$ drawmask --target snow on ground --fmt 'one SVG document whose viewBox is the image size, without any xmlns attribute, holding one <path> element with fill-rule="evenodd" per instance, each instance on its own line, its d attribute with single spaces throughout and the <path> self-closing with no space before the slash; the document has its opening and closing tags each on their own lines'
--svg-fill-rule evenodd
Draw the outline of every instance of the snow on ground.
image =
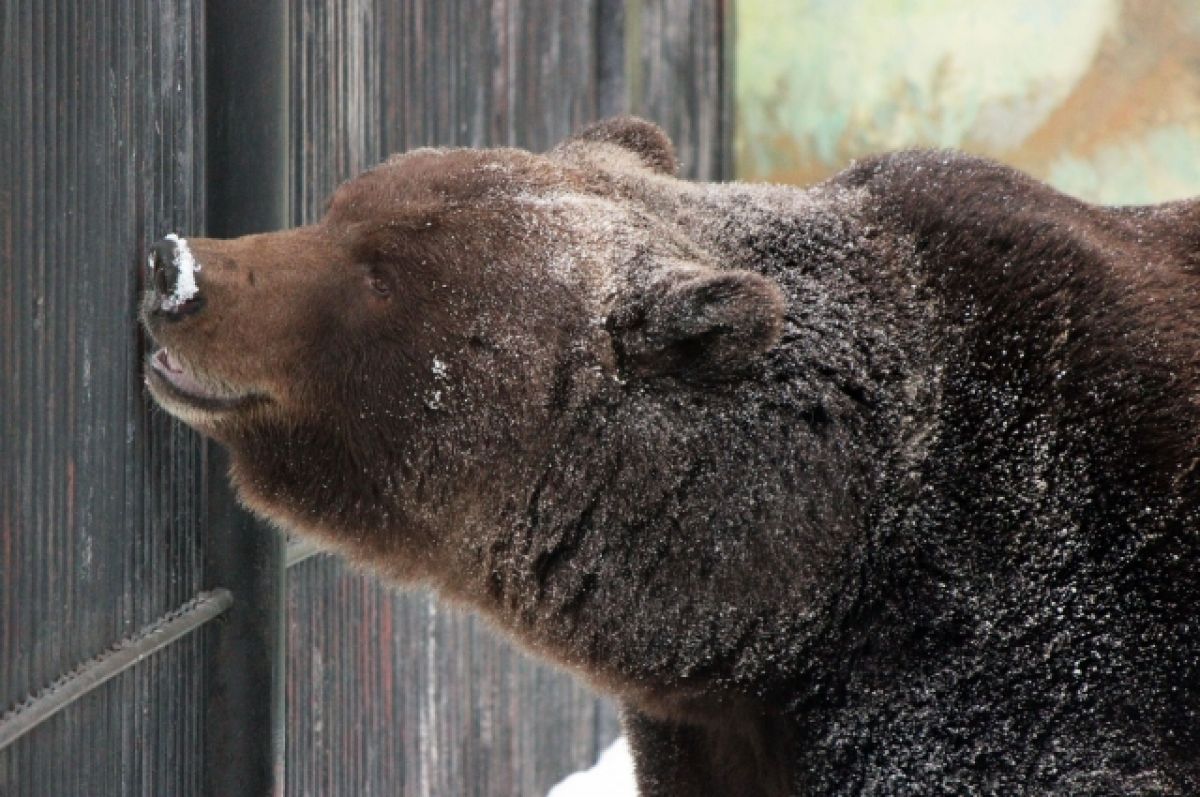
<svg viewBox="0 0 1200 797">
<path fill-rule="evenodd" d="M 632 756 L 625 738 L 621 736 L 603 753 L 592 768 L 572 774 L 551 789 L 546 797 L 636 797 L 637 793 Z"/>
</svg>

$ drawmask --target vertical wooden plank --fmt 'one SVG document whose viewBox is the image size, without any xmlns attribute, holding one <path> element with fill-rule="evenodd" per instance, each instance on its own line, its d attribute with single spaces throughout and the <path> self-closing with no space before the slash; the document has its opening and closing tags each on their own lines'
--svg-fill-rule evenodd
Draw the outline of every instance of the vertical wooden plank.
<svg viewBox="0 0 1200 797">
<path fill-rule="evenodd" d="M 141 386 L 142 342 L 135 314 L 146 244 L 170 230 L 203 226 L 203 138 L 193 132 L 202 122 L 203 25 L 192 2 L 14 0 L 0 6 L 0 252 L 0 564 L 0 715 L 19 707 L 23 700 L 128 634 L 188 600 L 202 586 L 204 510 L 197 500 L 206 483 L 201 442 L 150 406 Z M 202 736 L 202 658 L 209 640 L 204 633 L 95 691 L 0 752 L 0 792 L 6 795 L 121 794 L 152 788 L 158 793 L 197 794 L 202 769 L 197 754 Z"/>
<path fill-rule="evenodd" d="M 630 107 L 630 82 L 627 75 L 627 62 L 629 23 L 626 0 L 596 0 L 592 5 L 596 75 L 596 118 L 604 118 L 628 112 Z"/>
<path fill-rule="evenodd" d="M 685 176 L 709 181 L 732 177 L 732 47 L 733 21 L 732 0 L 693 2 L 686 0 L 629 0 L 631 52 L 628 61 L 633 78 L 631 105 L 633 112 L 658 122 L 673 136 Z"/>
<path fill-rule="evenodd" d="M 230 589 L 236 602 L 217 631 L 206 709 L 206 792 L 215 796 L 283 793 L 284 739 L 284 540 L 242 510 L 225 479 L 230 466 L 225 451 L 210 450 L 208 503 L 210 530 L 204 558 L 208 583 Z M 210 0 L 206 7 L 207 53 L 207 151 L 209 189 L 208 234 L 222 239 L 287 227 L 291 211 L 289 134 L 291 119 L 288 62 L 291 45 L 287 0 L 246 3 L 236 0 Z"/>
</svg>

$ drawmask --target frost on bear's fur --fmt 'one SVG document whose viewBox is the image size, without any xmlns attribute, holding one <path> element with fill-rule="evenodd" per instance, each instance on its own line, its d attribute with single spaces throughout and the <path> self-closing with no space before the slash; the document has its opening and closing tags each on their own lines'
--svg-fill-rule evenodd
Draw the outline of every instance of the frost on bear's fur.
<svg viewBox="0 0 1200 797">
<path fill-rule="evenodd" d="M 147 328 L 165 349 L 146 369 L 150 389 L 166 408 L 230 449 L 234 485 L 252 510 L 394 581 L 423 584 L 482 613 L 530 650 L 573 671 L 621 701 L 642 795 L 1200 794 L 1200 568 L 1197 487 L 1200 207 L 1190 201 L 1141 209 L 1090 207 L 997 164 L 942 151 L 872 158 L 811 189 L 681 182 L 669 140 L 645 121 L 603 122 L 542 156 L 515 150 L 414 150 L 341 185 L 322 220 L 310 227 L 234 240 L 191 239 L 204 309 L 180 318 L 152 291 L 143 306 Z"/>
</svg>

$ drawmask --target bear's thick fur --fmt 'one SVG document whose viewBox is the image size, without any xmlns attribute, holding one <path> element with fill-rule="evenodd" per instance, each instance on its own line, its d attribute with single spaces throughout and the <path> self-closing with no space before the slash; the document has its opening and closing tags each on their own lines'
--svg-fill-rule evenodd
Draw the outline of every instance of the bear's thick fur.
<svg viewBox="0 0 1200 797">
<path fill-rule="evenodd" d="M 650 123 L 621 118 L 596 125 L 543 156 L 516 150 L 419 150 L 394 158 L 338 188 L 322 221 L 307 228 L 225 241 L 192 238 L 199 298 L 174 302 L 167 255 L 157 263 L 143 310 L 147 329 L 165 347 L 150 359 L 146 379 L 162 406 L 231 450 L 233 483 L 252 510 L 396 581 L 426 583 L 622 701 L 643 795 L 1200 794 L 1200 470 L 1200 203 L 1107 209 L 1080 203 L 1003 166 L 949 152 L 906 153 L 869 160 L 812 189 L 680 182 L 670 141 Z"/>
</svg>

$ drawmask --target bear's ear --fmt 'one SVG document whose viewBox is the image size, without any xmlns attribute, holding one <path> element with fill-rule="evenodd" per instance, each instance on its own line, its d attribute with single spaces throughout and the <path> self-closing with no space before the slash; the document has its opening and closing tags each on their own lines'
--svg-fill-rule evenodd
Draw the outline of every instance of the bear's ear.
<svg viewBox="0 0 1200 797">
<path fill-rule="evenodd" d="M 655 124 L 633 116 L 620 116 L 594 123 L 560 145 L 560 149 L 569 149 L 580 142 L 593 142 L 613 144 L 631 152 L 649 169 L 675 177 L 679 171 L 674 146 L 665 132 Z"/>
<path fill-rule="evenodd" d="M 618 305 L 606 320 L 621 368 L 640 376 L 671 375 L 702 381 L 722 380 L 735 377 L 780 340 L 786 303 L 778 285 L 763 276 L 744 270 L 719 271 L 711 268 L 685 266 L 665 269 L 627 301 Z"/>
</svg>

